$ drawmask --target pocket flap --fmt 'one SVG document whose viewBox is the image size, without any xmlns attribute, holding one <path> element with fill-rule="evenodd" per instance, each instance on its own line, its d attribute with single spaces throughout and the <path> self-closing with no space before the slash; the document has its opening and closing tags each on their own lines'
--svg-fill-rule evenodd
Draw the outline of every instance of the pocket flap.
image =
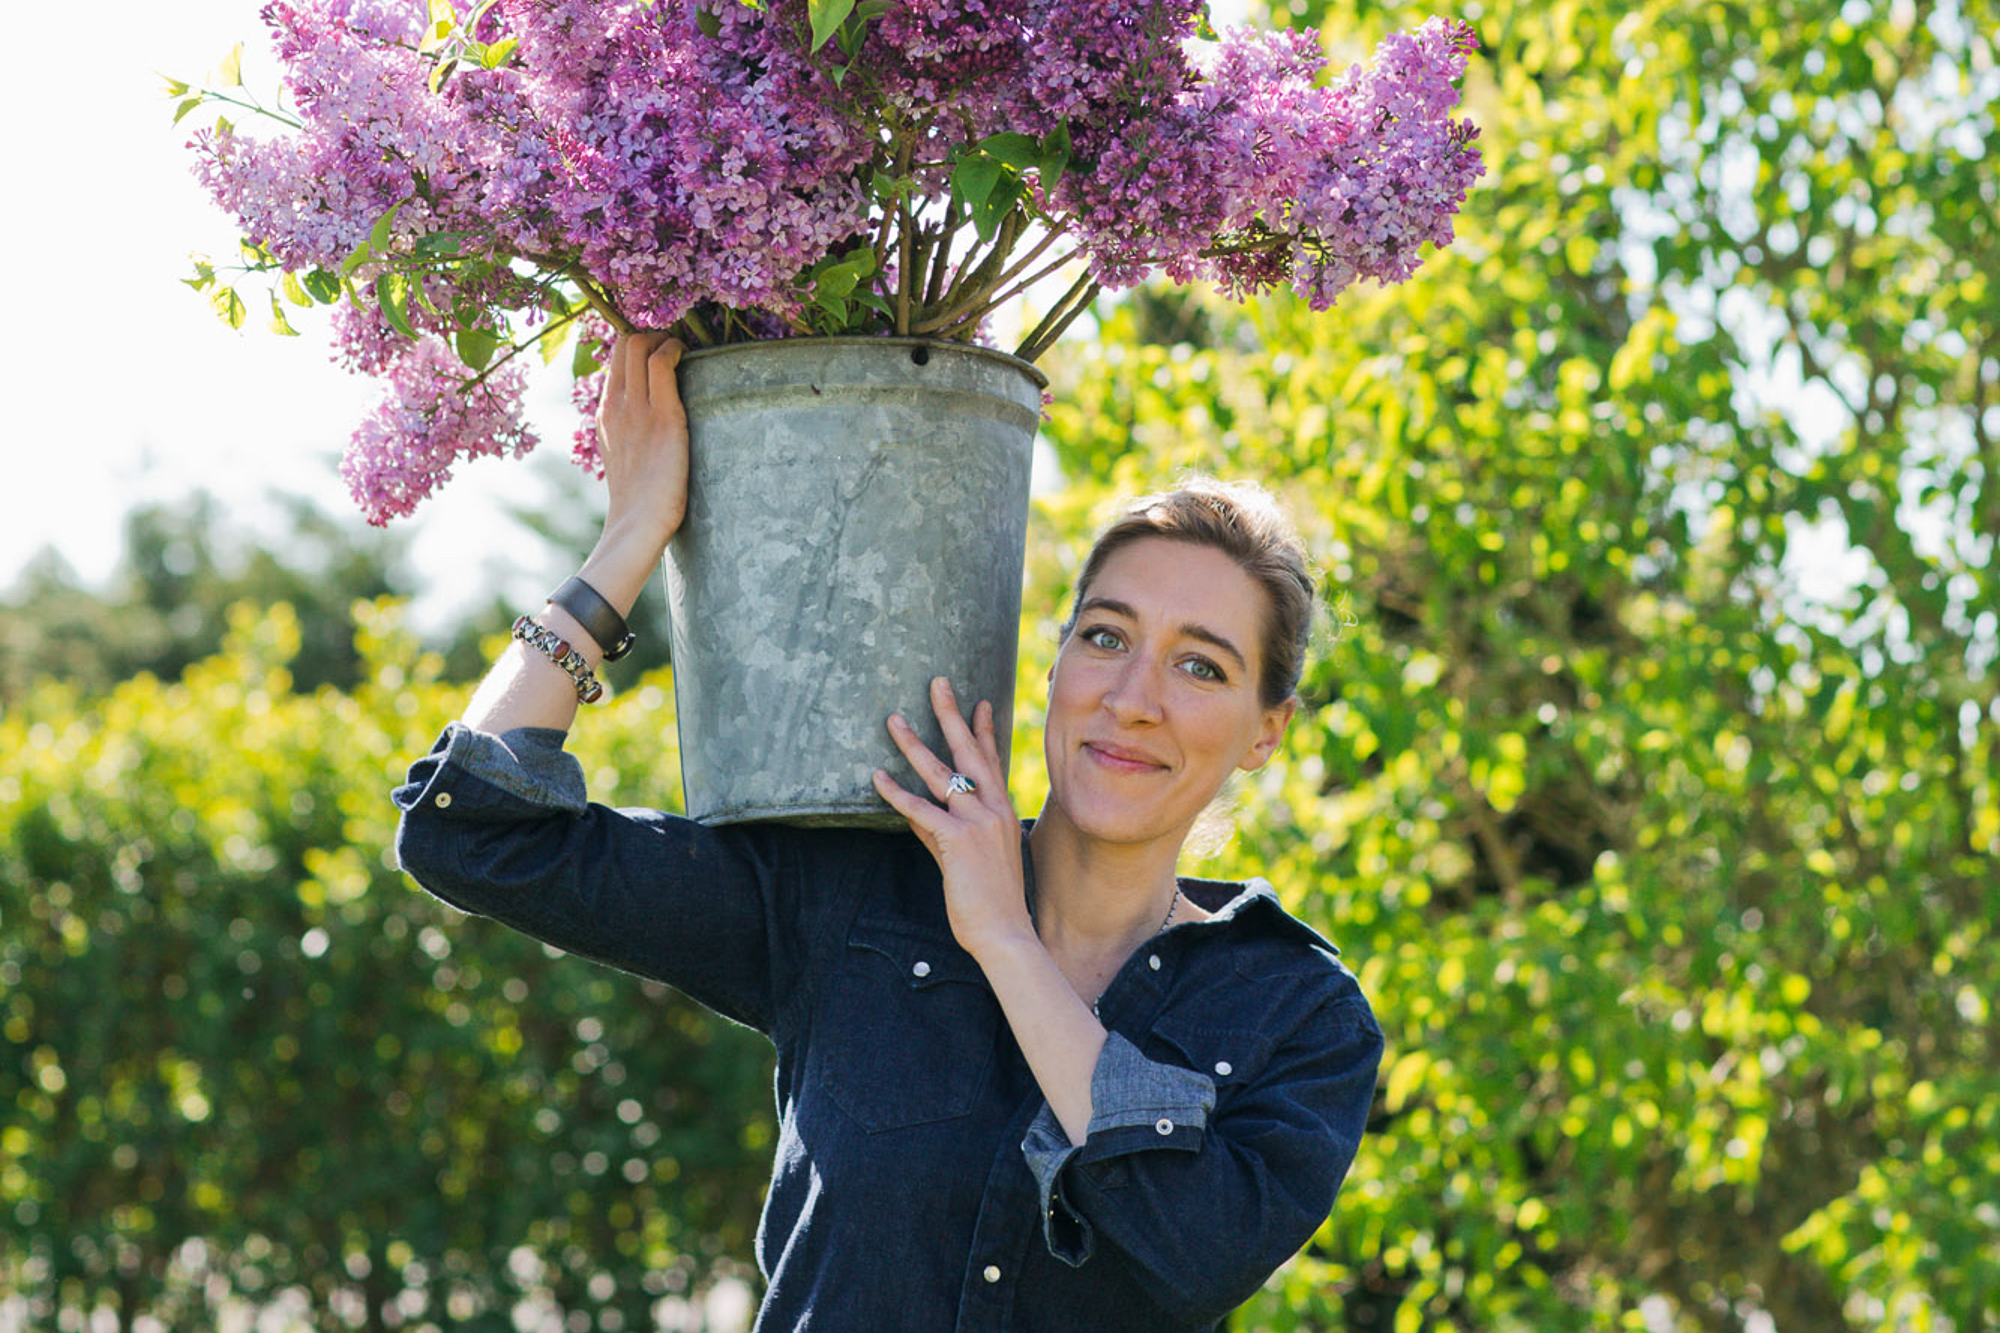
<svg viewBox="0 0 2000 1333">
<path fill-rule="evenodd" d="M 912 989 L 926 989 L 949 981 L 985 985 L 984 975 L 973 958 L 950 936 L 916 923 L 890 918 L 858 918 L 849 933 L 848 948 L 868 951 L 885 960 Z"/>
<path fill-rule="evenodd" d="M 1218 1091 L 1245 1083 L 1262 1069 L 1270 1054 L 1272 1042 L 1266 1034 L 1254 1029 L 1208 1024 L 1198 1018 L 1169 1013 L 1158 1020 L 1152 1033 L 1187 1067 L 1207 1075 L 1216 1081 Z"/>
</svg>

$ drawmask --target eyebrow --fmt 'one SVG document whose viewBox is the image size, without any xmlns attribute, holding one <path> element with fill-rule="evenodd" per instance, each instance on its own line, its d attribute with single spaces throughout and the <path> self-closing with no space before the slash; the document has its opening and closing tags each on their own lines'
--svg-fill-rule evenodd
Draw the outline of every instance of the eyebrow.
<svg viewBox="0 0 2000 1333">
<path fill-rule="evenodd" d="M 1178 627 L 1180 634 L 1211 645 L 1233 658 L 1240 669 L 1247 670 L 1249 665 L 1244 655 L 1229 639 L 1198 623 L 1187 622 Z M 1078 610 L 1078 616 L 1093 610 L 1104 610 L 1136 622 L 1140 619 L 1135 610 L 1126 603 L 1105 597 L 1090 597 Z"/>
</svg>

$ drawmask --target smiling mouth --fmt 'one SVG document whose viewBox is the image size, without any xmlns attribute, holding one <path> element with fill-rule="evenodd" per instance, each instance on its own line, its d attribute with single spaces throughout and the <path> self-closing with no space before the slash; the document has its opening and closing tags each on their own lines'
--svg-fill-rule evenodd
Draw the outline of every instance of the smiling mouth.
<svg viewBox="0 0 2000 1333">
<path fill-rule="evenodd" d="M 1114 771 L 1132 773 L 1164 770 L 1168 765 L 1140 752 L 1102 743 L 1085 741 L 1084 748 L 1099 764 Z"/>
</svg>

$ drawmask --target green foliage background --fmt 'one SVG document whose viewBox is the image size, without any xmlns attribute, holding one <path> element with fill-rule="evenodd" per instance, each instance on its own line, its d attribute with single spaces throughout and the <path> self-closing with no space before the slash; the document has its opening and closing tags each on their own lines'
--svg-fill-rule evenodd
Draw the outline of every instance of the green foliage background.
<svg viewBox="0 0 2000 1333">
<path fill-rule="evenodd" d="M 1643 3 L 1618 9 L 1502 0 L 1467 10 L 1487 43 L 1468 90 L 1490 162 L 1455 245 L 1403 288 L 1351 296 L 1330 316 L 1148 291 L 1106 310 L 1099 337 L 1057 349 L 1050 440 L 1072 485 L 1038 512 L 1024 625 L 1016 798 L 1036 804 L 1039 686 L 1085 535 L 1109 495 L 1158 485 L 1183 465 L 1266 479 L 1293 503 L 1346 625 L 1312 673 L 1284 756 L 1242 792 L 1238 837 L 1206 870 L 1261 873 L 1347 951 L 1391 1040 L 1373 1126 L 1334 1218 L 1231 1324 L 1240 1331 L 2000 1330 L 2000 947 L 1996 548 L 2000 548 L 2000 177 L 1993 3 Z M 301 690 L 286 671 L 299 629 L 285 613 L 241 613 L 225 650 L 174 681 L 32 685 L 0 719 L 0 1281 L 39 1310 L 96 1306 L 199 1326 L 221 1296 L 298 1300 L 314 1326 L 508 1326 L 514 1303 L 604 1329 L 651 1327 L 653 1305 L 742 1268 L 769 1147 L 768 1075 L 759 1043 L 672 996 L 454 915 L 390 869 L 388 787 L 462 700 L 381 603 L 364 603 L 354 685 Z M 599 800 L 672 801 L 664 674 L 595 711 L 576 737 Z M 1417 8 L 1299 1 L 1278 14 L 1357 54 Z"/>
</svg>

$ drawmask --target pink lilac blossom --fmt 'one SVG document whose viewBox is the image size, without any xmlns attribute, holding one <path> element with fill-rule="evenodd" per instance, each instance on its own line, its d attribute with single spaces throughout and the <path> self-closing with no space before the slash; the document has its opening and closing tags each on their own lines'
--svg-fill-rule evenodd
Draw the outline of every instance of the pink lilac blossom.
<svg viewBox="0 0 2000 1333">
<path fill-rule="evenodd" d="M 1159 265 L 1177 282 L 1204 278 L 1237 299 L 1288 280 L 1313 309 L 1324 310 L 1357 278 L 1402 281 L 1415 270 L 1424 240 L 1442 247 L 1452 239 L 1451 218 L 1482 168 L 1471 123 L 1448 119 L 1474 38 L 1466 25 L 1433 19 L 1415 34 L 1397 34 L 1381 44 L 1373 67 L 1355 66 L 1328 87 L 1313 86 L 1323 59 L 1310 36 L 1237 32 L 1227 35 L 1213 71 L 1173 104 L 1100 152 L 1095 172 L 1066 178 L 1054 202 L 1074 209 L 1094 271 L 1107 288 L 1130 286 Z"/>
<path fill-rule="evenodd" d="M 469 372 L 441 339 L 427 335 L 416 342 L 384 372 L 386 394 L 354 433 L 341 464 L 342 476 L 370 524 L 381 526 L 394 517 L 406 516 L 448 479 L 457 460 L 486 456 L 519 456 L 532 450 L 538 439 L 521 421 L 521 399 L 526 379 L 517 362 L 468 387 Z"/>
<path fill-rule="evenodd" d="M 601 366 L 576 377 L 571 385 L 571 402 L 580 419 L 572 437 L 572 460 L 591 477 L 600 479 L 605 475 L 596 412 L 609 372 Z M 596 347 L 602 356 L 613 344 L 614 332 L 609 324 L 594 315 L 579 319 L 577 336 L 582 345 Z"/>
<path fill-rule="evenodd" d="M 764 337 L 786 334 L 804 310 L 801 277 L 818 261 L 874 239 L 883 214 L 869 181 L 893 132 L 920 127 L 914 168 L 922 201 L 946 195 L 951 157 L 997 132 L 1069 138 L 1067 173 L 1050 189 L 1031 171 L 1026 194 L 1083 254 L 1101 286 L 1126 287 L 1156 270 L 1240 297 L 1288 283 L 1317 309 L 1361 277 L 1398 282 L 1416 267 L 1423 243 L 1448 244 L 1455 212 L 1481 168 L 1470 123 L 1449 118 L 1474 38 L 1465 24 L 1438 20 L 1383 42 L 1373 63 L 1321 85 L 1324 56 L 1310 34 L 1230 32 L 1206 66 L 1191 55 L 1203 0 L 901 0 L 873 20 L 851 61 L 834 46 L 808 51 L 809 0 L 496 0 L 475 36 L 518 43 L 492 70 L 466 57 L 434 88 L 427 0 L 272 0 L 264 10 L 302 128 L 263 140 L 237 130 L 195 137 L 196 170 L 217 201 L 288 271 L 336 270 L 396 205 L 388 250 L 354 272 L 358 298 L 339 311 L 337 357 L 354 372 L 384 377 L 389 395 L 356 435 L 346 471 L 372 521 L 408 511 L 462 456 L 526 448 L 516 367 L 489 378 L 454 410 L 446 387 L 471 378 L 446 343 L 464 320 L 504 335 L 550 317 L 548 279 L 584 277 L 636 327 L 668 327 L 694 312 Z M 422 290 L 406 306 L 414 344 L 377 307 L 370 283 L 386 260 Z M 580 466 L 602 468 L 589 420 L 572 445 Z M 443 233 L 447 261 L 426 267 L 422 249 Z M 873 279 L 874 293 L 893 300 L 893 262 Z M 595 380 L 583 377 L 577 401 L 588 417 Z"/>
</svg>

